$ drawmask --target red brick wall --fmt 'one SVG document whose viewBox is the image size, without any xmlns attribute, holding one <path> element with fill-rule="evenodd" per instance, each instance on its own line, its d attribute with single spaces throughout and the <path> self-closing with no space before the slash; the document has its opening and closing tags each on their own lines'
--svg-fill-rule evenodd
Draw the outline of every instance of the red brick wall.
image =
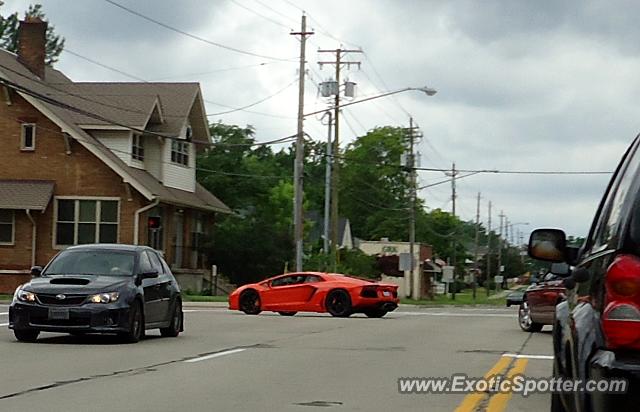
<svg viewBox="0 0 640 412">
<path fill-rule="evenodd" d="M 133 223 L 135 210 L 149 203 L 138 192 L 131 188 L 129 197 L 122 179 L 99 159 L 71 138 L 71 155 L 66 155 L 64 140 L 60 128 L 16 94 L 12 92 L 12 105 L 0 104 L 0 179 L 27 179 L 56 180 L 54 196 L 120 197 L 119 243 L 133 243 Z M 28 269 L 31 265 L 31 223 L 27 218 L 24 211 L 16 211 L 16 242 L 14 246 L 0 247 L 0 269 Z M 53 197 L 44 213 L 32 212 L 37 224 L 37 245 L 36 264 L 43 265 L 58 252 L 53 246 L 53 226 L 54 222 L 53 209 Z M 21 125 L 20 118 L 36 123 L 35 152 L 20 151 Z M 140 226 L 140 243 L 146 242 L 146 227 Z"/>
<path fill-rule="evenodd" d="M 20 285 L 29 281 L 31 278 L 30 274 L 0 274 L 0 294 L 13 294 L 16 288 Z"/>
</svg>

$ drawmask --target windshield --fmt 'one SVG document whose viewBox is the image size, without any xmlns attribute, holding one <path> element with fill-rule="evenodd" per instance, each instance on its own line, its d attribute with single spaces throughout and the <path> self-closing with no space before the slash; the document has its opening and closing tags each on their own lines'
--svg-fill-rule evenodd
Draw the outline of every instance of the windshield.
<svg viewBox="0 0 640 412">
<path fill-rule="evenodd" d="M 131 276 L 133 272 L 135 254 L 108 250 L 103 250 L 89 251 L 85 250 L 83 251 L 65 251 L 59 254 L 46 269 L 44 275 L 65 274 L 100 275 L 119 276 Z"/>
</svg>

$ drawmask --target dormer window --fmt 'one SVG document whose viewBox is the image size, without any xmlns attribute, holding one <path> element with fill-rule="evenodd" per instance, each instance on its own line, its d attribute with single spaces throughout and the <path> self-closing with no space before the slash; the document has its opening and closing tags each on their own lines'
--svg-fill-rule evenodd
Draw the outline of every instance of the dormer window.
<svg viewBox="0 0 640 412">
<path fill-rule="evenodd" d="M 35 150 L 35 129 L 36 125 L 33 123 L 22 123 L 21 128 L 21 150 L 26 151 L 31 151 Z"/>
<path fill-rule="evenodd" d="M 190 165 L 189 164 L 189 144 L 190 143 L 176 140 L 172 140 L 171 151 L 171 162 L 179 164 L 186 166 Z"/>
<path fill-rule="evenodd" d="M 133 160 L 144 161 L 144 150 L 143 137 L 137 133 L 132 136 L 132 143 L 131 152 Z"/>
</svg>

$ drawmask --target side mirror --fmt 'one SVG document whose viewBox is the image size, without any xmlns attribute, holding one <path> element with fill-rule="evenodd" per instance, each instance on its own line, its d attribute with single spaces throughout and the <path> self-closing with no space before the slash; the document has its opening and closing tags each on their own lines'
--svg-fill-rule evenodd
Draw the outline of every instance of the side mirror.
<svg viewBox="0 0 640 412">
<path fill-rule="evenodd" d="M 41 266 L 34 266 L 30 268 L 30 273 L 32 277 L 40 277 L 43 269 Z"/>
<path fill-rule="evenodd" d="M 157 278 L 159 275 L 158 271 L 156 270 L 150 270 L 152 271 L 145 272 L 140 274 L 141 279 Z"/>
<path fill-rule="evenodd" d="M 537 229 L 531 233 L 528 248 L 528 252 L 529 256 L 535 259 L 557 263 L 566 262 L 566 236 L 563 230 L 555 229 Z"/>
</svg>

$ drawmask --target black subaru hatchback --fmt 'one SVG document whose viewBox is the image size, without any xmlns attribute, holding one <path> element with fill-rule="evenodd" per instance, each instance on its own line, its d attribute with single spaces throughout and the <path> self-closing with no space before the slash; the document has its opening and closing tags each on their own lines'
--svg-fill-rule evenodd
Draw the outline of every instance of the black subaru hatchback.
<svg viewBox="0 0 640 412">
<path fill-rule="evenodd" d="M 63 332 L 75 334 L 90 333 L 118 334 L 125 341 L 134 343 L 140 340 L 147 329 L 159 328 L 162 336 L 176 337 L 183 329 L 183 315 L 180 289 L 166 262 L 154 249 L 144 246 L 105 244 L 72 246 L 54 257 L 44 269 L 37 267 L 32 268 L 33 279 L 16 290 L 9 311 L 9 326 L 19 341 L 35 341 L 41 331 Z"/>
</svg>

